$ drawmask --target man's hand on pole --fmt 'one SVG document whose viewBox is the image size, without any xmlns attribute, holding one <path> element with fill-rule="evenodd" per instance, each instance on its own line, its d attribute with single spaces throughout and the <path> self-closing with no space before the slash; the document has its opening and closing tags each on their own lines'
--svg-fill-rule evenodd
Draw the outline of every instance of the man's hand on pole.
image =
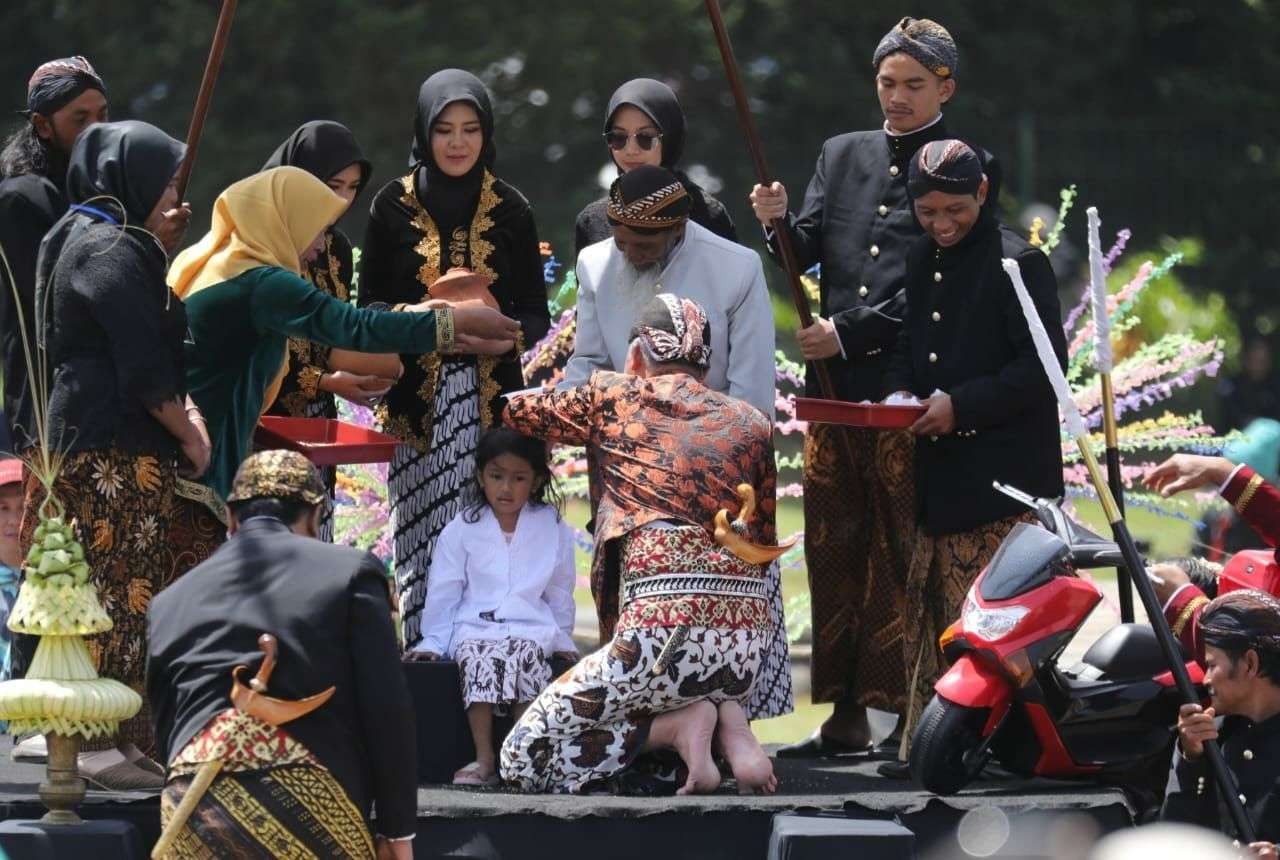
<svg viewBox="0 0 1280 860">
<path fill-rule="evenodd" d="M 755 184 L 749 198 L 755 215 L 765 228 L 771 227 L 772 220 L 786 217 L 788 209 L 788 199 L 786 189 L 780 182 L 774 181 L 767 187 L 760 184 Z"/>
</svg>

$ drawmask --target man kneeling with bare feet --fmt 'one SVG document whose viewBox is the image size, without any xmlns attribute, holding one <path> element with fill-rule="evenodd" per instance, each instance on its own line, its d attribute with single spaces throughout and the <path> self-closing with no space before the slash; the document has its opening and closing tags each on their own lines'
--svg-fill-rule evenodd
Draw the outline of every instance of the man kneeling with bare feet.
<svg viewBox="0 0 1280 860">
<path fill-rule="evenodd" d="M 673 778 L 678 794 L 709 793 L 722 781 L 714 756 L 726 759 L 742 793 L 773 793 L 777 786 L 770 761 L 752 733 L 742 707 L 760 667 L 770 621 L 763 558 L 776 541 L 773 524 L 776 479 L 770 420 L 748 403 L 711 390 L 701 383 L 709 363 L 710 330 L 704 310 L 692 301 L 661 293 L 643 308 L 633 330 L 624 374 L 597 371 L 587 384 L 571 390 L 519 397 L 506 407 L 505 422 L 518 431 L 553 442 L 592 446 L 599 464 L 603 494 L 597 509 L 592 577 L 600 618 L 617 618 L 616 629 L 601 631 L 604 645 L 546 689 L 528 709 L 502 746 L 500 772 L 505 781 L 527 791 L 574 793 L 620 789 L 619 780 L 643 770 L 658 776 L 657 752 L 674 750 L 683 764 Z M 716 512 L 736 506 L 743 483 L 759 494 L 759 516 L 744 499 L 738 521 L 716 533 Z"/>
</svg>

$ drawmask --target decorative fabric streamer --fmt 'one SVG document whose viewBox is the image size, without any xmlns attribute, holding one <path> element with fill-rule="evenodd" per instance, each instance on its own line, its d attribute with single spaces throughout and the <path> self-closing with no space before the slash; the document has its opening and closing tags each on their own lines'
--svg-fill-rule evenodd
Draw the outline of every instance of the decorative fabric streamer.
<svg viewBox="0 0 1280 860">
<path fill-rule="evenodd" d="M 1039 315 L 1028 293 L 1016 260 L 1004 257 L 1002 265 L 1012 284 L 1021 305 L 1041 363 L 1057 397 L 1067 430 L 1072 437 L 1079 439 L 1087 438 L 1086 426 L 1072 397 L 1071 392 Z"/>
<path fill-rule="evenodd" d="M 656 296 L 654 301 L 663 303 L 669 313 L 674 332 L 649 325 L 637 325 L 636 332 L 643 348 L 650 359 L 657 363 L 681 362 L 705 369 L 709 364 L 711 348 L 704 343 L 703 335 L 707 322 L 706 313 L 696 302 L 665 293 Z"/>
<path fill-rule="evenodd" d="M 1107 289 L 1103 255 L 1100 242 L 1100 221 L 1097 207 L 1089 207 L 1086 211 L 1088 226 L 1088 241 L 1089 261 L 1092 295 L 1092 311 L 1095 324 L 1095 345 L 1094 364 L 1099 373 L 1110 373 L 1114 365 L 1111 337 L 1111 323 L 1107 300 Z"/>
</svg>

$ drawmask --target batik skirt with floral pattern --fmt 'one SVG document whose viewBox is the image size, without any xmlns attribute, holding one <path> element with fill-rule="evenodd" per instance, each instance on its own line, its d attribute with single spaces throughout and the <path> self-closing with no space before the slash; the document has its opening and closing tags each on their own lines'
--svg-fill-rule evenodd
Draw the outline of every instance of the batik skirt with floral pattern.
<svg viewBox="0 0 1280 860">
<path fill-rule="evenodd" d="M 502 745 L 499 770 L 504 781 L 528 792 L 578 793 L 625 790 L 618 778 L 636 762 L 654 717 L 705 699 L 717 704 L 731 699 L 744 705 L 760 668 L 770 620 L 764 567 L 746 564 L 715 545 L 703 528 L 688 526 L 641 528 L 622 538 L 622 609 L 612 641 L 577 664 L 536 699 Z"/>
<path fill-rule="evenodd" d="M 502 706 L 525 704 L 535 700 L 551 679 L 551 667 L 540 646 L 534 641 L 520 638 L 497 640 L 468 639 L 457 644 L 453 650 L 453 658 L 458 663 L 463 701 L 468 706 L 477 703 L 487 703 Z"/>
<path fill-rule="evenodd" d="M 149 754 L 155 746 L 144 689 L 146 654 L 146 615 L 151 597 L 211 554 L 225 540 L 225 531 L 205 507 L 176 495 L 177 461 L 111 449 L 73 453 L 66 458 L 55 486 L 55 495 L 65 508 L 65 517 L 74 521 L 100 601 L 115 624 L 109 632 L 86 639 L 100 675 L 123 682 L 144 696 L 144 707 L 137 716 L 121 725 L 119 742 L 132 743 Z M 38 510 L 46 495 L 43 486 L 33 477 L 28 480 L 21 540 L 24 552 L 30 547 Z M 104 739 L 106 746 L 114 745 L 115 739 Z"/>
</svg>

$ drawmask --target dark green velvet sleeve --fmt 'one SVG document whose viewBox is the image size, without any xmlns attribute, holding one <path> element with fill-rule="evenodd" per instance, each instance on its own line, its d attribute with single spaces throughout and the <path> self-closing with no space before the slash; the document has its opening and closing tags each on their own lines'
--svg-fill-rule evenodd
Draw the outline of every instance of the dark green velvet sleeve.
<svg viewBox="0 0 1280 860">
<path fill-rule="evenodd" d="M 354 307 L 322 292 L 300 277 L 282 269 L 274 269 L 264 275 L 251 291 L 250 304 L 253 323 L 260 332 L 273 331 L 292 337 L 301 337 L 327 346 L 373 353 L 403 353 L 410 354 L 432 352 L 436 347 L 436 316 L 434 312 L 416 313 L 380 311 Z"/>
</svg>

